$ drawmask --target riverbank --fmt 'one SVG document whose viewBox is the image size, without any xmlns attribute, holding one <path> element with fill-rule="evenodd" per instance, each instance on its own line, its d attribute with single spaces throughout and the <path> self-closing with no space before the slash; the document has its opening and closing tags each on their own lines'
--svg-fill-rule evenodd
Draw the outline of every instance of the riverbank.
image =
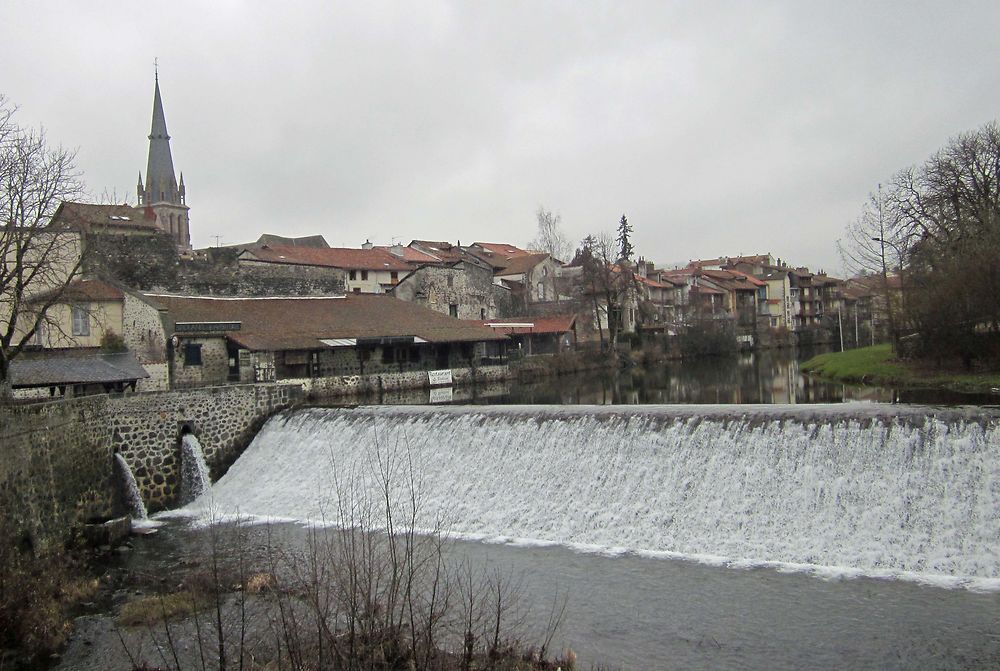
<svg viewBox="0 0 1000 671">
<path fill-rule="evenodd" d="M 944 367 L 934 367 L 922 362 L 899 361 L 894 355 L 888 343 L 841 352 L 832 352 L 815 356 L 802 364 L 801 370 L 816 377 L 851 384 L 860 384 L 911 389 L 936 389 L 969 393 L 997 394 L 1000 400 L 1000 372 L 970 372 Z"/>
</svg>

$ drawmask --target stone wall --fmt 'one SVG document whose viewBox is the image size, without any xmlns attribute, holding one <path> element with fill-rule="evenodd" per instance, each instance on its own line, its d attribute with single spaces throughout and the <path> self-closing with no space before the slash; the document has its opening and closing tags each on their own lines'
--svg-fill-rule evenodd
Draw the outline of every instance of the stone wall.
<svg viewBox="0 0 1000 671">
<path fill-rule="evenodd" d="M 372 374 L 368 375 L 349 375 L 318 378 L 305 378 L 283 381 L 301 386 L 308 397 L 315 398 L 330 398 L 429 388 L 428 373 L 424 371 L 416 371 Z M 502 365 L 452 369 L 453 381 L 455 385 L 467 385 L 498 384 L 514 376 L 507 365 Z"/>
<path fill-rule="evenodd" d="M 270 415 L 297 402 L 303 394 L 299 385 L 255 384 L 172 392 L 133 394 L 114 398 L 104 395 L 0 407 L 0 528 L 13 542 L 40 551 L 66 541 L 72 529 L 90 518 L 102 518 L 125 512 L 119 484 L 114 476 L 114 452 L 119 451 L 134 473 L 150 513 L 174 505 L 178 494 L 180 458 L 180 428 L 189 424 L 202 445 L 214 479 L 220 477 Z"/>
<path fill-rule="evenodd" d="M 0 528 L 6 536 L 0 542 L 10 542 L 41 553 L 66 541 L 69 530 L 92 518 L 108 517 L 115 511 L 115 490 L 113 479 L 113 448 L 106 436 L 106 395 L 24 405 L 0 407 Z"/>
<path fill-rule="evenodd" d="M 449 267 L 424 266 L 414 271 L 393 288 L 392 293 L 399 299 L 424 306 L 443 314 L 451 314 L 451 306 L 455 306 L 455 316 L 461 319 L 487 319 L 499 316 L 501 307 L 493 283 L 492 270 L 469 263 L 460 263 Z"/>
<path fill-rule="evenodd" d="M 229 359 L 226 340 L 220 337 L 182 335 L 178 340 L 178 345 L 171 350 L 172 366 L 172 387 L 177 388 L 193 387 L 209 385 L 222 385 L 226 383 L 229 375 Z M 190 359 L 191 347 L 200 348 L 198 358 Z"/>
<path fill-rule="evenodd" d="M 277 410 L 290 406 L 301 398 L 302 392 L 300 385 L 272 384 L 253 384 L 206 388 L 181 392 L 134 395 L 109 400 L 108 425 L 111 443 L 118 449 L 132 470 L 150 512 L 170 507 L 175 504 L 180 480 L 180 429 L 187 424 L 199 440 L 210 468 L 213 480 L 218 479 L 252 439 L 262 422 Z"/>
</svg>

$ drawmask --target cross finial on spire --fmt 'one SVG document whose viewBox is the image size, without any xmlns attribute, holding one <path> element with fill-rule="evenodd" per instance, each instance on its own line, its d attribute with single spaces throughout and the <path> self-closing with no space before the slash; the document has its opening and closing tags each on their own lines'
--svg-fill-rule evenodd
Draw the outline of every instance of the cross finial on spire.
<svg viewBox="0 0 1000 671">
<path fill-rule="evenodd" d="M 158 58 L 154 57 L 154 77 L 156 81 L 157 83 L 158 81 Z"/>
</svg>

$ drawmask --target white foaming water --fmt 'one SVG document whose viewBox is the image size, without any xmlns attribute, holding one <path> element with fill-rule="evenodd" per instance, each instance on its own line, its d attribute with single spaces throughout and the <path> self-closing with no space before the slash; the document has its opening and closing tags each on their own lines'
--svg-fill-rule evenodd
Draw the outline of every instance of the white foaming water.
<svg viewBox="0 0 1000 671">
<path fill-rule="evenodd" d="M 379 464 L 389 463 L 392 498 L 406 502 L 411 479 L 420 498 L 416 527 L 435 528 L 440 519 L 454 535 L 496 542 L 554 543 L 592 551 L 686 558 L 735 566 L 769 565 L 788 570 L 808 570 L 823 575 L 874 575 L 991 589 L 1000 585 L 1000 424 L 994 416 L 931 409 L 840 405 L 820 407 L 755 406 L 738 408 L 660 406 L 608 408 L 495 407 L 312 409 L 272 418 L 209 495 L 189 506 L 188 514 L 237 515 L 335 524 L 359 497 L 379 500 Z"/>
<path fill-rule="evenodd" d="M 128 504 L 131 517 L 135 520 L 146 520 L 148 516 L 139 488 L 132 471 L 122 455 L 116 452 L 114 456 L 118 465 L 126 502 Z"/>
<path fill-rule="evenodd" d="M 181 477 L 180 500 L 184 503 L 190 503 L 210 490 L 211 484 L 208 469 L 202 448 L 195 434 L 188 433 L 182 437 L 181 456 Z"/>
</svg>

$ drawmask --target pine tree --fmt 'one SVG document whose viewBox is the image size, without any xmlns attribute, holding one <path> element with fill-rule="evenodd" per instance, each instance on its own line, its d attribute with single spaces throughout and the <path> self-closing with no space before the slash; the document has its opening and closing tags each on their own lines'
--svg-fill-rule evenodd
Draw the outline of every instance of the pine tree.
<svg viewBox="0 0 1000 671">
<path fill-rule="evenodd" d="M 628 222 L 626 215 L 623 214 L 619 223 L 617 241 L 619 245 L 620 252 L 618 262 L 621 263 L 630 263 L 634 254 L 634 249 L 630 241 L 630 235 L 633 231 L 632 227 Z"/>
</svg>

